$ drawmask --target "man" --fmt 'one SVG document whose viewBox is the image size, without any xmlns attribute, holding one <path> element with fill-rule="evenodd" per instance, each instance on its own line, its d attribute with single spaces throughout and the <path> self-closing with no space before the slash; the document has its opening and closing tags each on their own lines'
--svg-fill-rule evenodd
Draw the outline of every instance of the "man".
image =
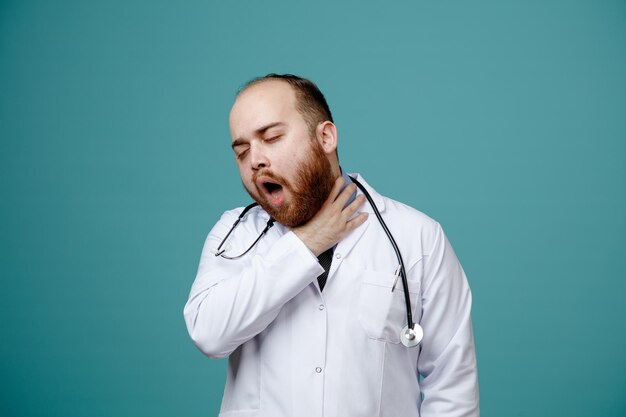
<svg viewBox="0 0 626 417">
<path fill-rule="evenodd" d="M 406 347 L 400 340 L 407 318 L 403 283 L 398 281 L 399 261 L 369 201 L 340 167 L 337 154 L 337 130 L 324 97 L 312 82 L 295 76 L 272 74 L 249 82 L 238 95 L 229 116 L 232 146 L 244 187 L 257 204 L 231 229 L 244 208 L 226 211 L 206 239 L 197 275 L 184 311 L 188 332 L 198 348 L 210 358 L 230 357 L 220 417 L 391 416 L 479 416 L 477 374 L 470 314 L 471 296 L 466 277 L 439 224 L 422 213 L 376 193 L 360 175 L 351 174 L 368 191 L 396 241 L 403 257 L 413 317 L 423 330 L 423 339 L 417 347 Z"/>
</svg>

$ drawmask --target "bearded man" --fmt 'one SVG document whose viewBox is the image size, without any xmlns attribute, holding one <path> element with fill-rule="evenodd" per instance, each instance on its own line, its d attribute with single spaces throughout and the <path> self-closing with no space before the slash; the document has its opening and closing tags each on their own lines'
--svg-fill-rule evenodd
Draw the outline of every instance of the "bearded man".
<svg viewBox="0 0 626 417">
<path fill-rule="evenodd" d="M 257 204 L 226 211 L 208 235 L 184 314 L 189 335 L 200 350 L 210 358 L 229 357 L 226 385 L 220 411 L 220 417 L 385 416 L 479 416 L 476 360 L 470 314 L 471 295 L 465 274 L 439 224 L 421 212 L 376 193 L 358 173 L 349 175 L 340 168 L 337 153 L 338 134 L 325 98 L 311 81 L 292 75 L 271 74 L 248 82 L 238 95 L 230 113 L 232 146 L 244 187 Z M 423 330 L 422 343 L 405 343 L 403 330 L 413 315 L 416 319 L 415 329 Z M 402 268 L 381 222 L 385 221 L 404 259 Z M 400 269 L 405 270 L 406 282 L 398 283 Z M 367 203 L 363 190 L 372 197 Z"/>
</svg>

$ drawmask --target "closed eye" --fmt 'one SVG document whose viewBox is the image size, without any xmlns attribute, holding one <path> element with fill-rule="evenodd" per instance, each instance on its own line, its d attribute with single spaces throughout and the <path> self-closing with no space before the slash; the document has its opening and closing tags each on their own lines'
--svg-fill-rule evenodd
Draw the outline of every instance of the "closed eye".
<svg viewBox="0 0 626 417">
<path fill-rule="evenodd" d="M 243 159 L 246 155 L 248 152 L 249 148 L 247 147 L 243 149 L 238 151 L 239 150 L 235 149 L 235 154 L 237 159 Z"/>
<path fill-rule="evenodd" d="M 265 142 L 269 143 L 274 142 L 279 139 L 280 139 L 282 135 L 277 135 L 279 136 L 274 136 L 270 138 L 264 139 L 264 143 Z"/>
</svg>

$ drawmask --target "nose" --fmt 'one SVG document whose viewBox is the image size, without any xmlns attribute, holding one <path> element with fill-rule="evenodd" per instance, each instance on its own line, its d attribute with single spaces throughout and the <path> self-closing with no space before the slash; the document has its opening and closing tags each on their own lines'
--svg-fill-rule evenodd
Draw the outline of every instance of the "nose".
<svg viewBox="0 0 626 417">
<path fill-rule="evenodd" d="M 267 168 L 270 164 L 266 154 L 263 150 L 261 146 L 256 146 L 252 145 L 250 149 L 250 160 L 251 166 L 253 170 L 258 170 L 262 168 Z"/>
</svg>

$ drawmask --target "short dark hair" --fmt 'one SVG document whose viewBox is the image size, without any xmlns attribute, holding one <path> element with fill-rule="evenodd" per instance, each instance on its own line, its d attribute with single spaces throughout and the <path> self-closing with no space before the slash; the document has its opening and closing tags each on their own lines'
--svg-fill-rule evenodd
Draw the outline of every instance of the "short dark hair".
<svg viewBox="0 0 626 417">
<path fill-rule="evenodd" d="M 271 73 L 263 76 L 255 78 L 249 81 L 238 91 L 238 95 L 249 87 L 262 82 L 272 80 L 278 80 L 286 82 L 295 90 L 297 102 L 296 107 L 308 125 L 311 135 L 313 135 L 318 124 L 325 121 L 329 121 L 334 123 L 331 112 L 324 96 L 317 86 L 310 80 L 291 74 L 279 74 Z"/>
</svg>

